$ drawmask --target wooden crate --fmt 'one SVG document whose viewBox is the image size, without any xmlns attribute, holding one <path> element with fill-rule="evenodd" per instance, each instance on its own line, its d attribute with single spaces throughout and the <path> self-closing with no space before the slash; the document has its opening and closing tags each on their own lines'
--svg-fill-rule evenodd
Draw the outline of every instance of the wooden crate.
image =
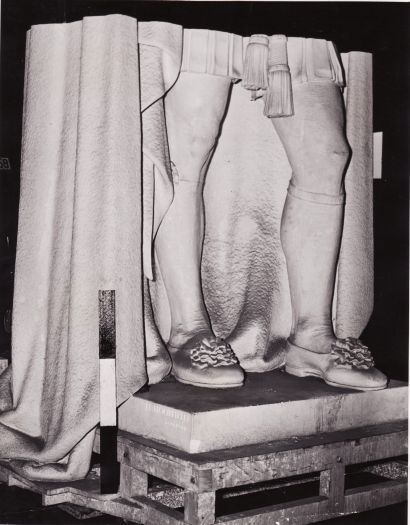
<svg viewBox="0 0 410 525">
<path fill-rule="evenodd" d="M 392 423 L 278 441 L 197 454 L 191 454 L 123 432 L 118 437 L 118 458 L 121 464 L 121 480 L 119 493 L 111 496 L 100 495 L 98 475 L 95 471 L 85 480 L 69 484 L 38 484 L 29 482 L 2 467 L 0 475 L 10 484 L 42 493 L 44 505 L 69 503 L 93 509 L 146 525 L 210 525 L 214 524 L 245 525 L 300 525 L 317 522 L 344 514 L 360 512 L 404 501 L 407 494 L 407 478 L 400 461 L 392 459 L 388 465 L 385 460 L 407 454 L 407 420 Z M 318 493 L 314 496 L 215 517 L 215 502 L 218 495 L 216 491 L 241 489 L 245 492 L 254 490 L 261 484 L 273 481 L 278 485 L 292 485 L 300 482 L 300 475 L 318 479 Z M 183 489 L 184 507 L 180 510 L 169 507 L 155 499 L 149 489 L 149 476 L 154 476 Z M 370 485 L 345 489 L 345 469 L 356 465 L 367 471 L 382 472 L 383 476 Z M 383 468 L 377 465 L 383 461 Z"/>
</svg>

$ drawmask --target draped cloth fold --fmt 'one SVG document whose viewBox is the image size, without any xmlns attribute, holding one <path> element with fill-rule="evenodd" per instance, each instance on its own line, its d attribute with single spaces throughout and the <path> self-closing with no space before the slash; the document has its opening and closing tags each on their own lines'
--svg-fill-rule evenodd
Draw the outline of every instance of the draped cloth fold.
<svg viewBox="0 0 410 525">
<path fill-rule="evenodd" d="M 0 457 L 52 462 L 63 459 L 99 421 L 98 390 L 98 289 L 116 289 L 117 361 L 117 401 L 119 406 L 148 381 L 159 381 L 170 367 L 165 345 L 169 334 L 170 314 L 165 290 L 156 267 L 152 241 L 174 196 L 164 114 L 164 96 L 178 78 L 182 60 L 183 27 L 159 22 L 140 22 L 121 14 L 102 17 L 90 17 L 74 23 L 34 26 L 28 33 L 27 46 L 19 226 L 13 313 L 12 358 L 12 408 L 0 415 Z M 239 83 L 235 85 L 205 185 L 206 231 L 202 271 L 204 294 L 215 332 L 229 339 L 245 369 L 262 372 L 277 367 L 283 360 L 284 342 L 290 330 L 291 316 L 286 267 L 279 239 L 280 217 L 291 170 L 274 128 L 263 115 L 262 101 L 251 102 Z M 346 218 L 349 222 L 348 235 L 343 238 L 334 309 L 335 325 L 352 336 L 358 336 L 365 326 L 372 308 L 372 242 L 371 208 L 371 112 L 364 101 L 371 87 L 371 56 L 353 52 L 348 55 L 350 82 L 348 78 L 346 101 L 348 139 L 355 156 L 347 174 Z M 362 287 L 354 307 L 344 290 L 352 290 L 351 274 Z"/>
<path fill-rule="evenodd" d="M 148 140 L 163 131 L 163 95 L 176 79 L 179 72 L 182 40 L 182 27 L 169 24 L 143 24 L 142 29 L 134 18 L 118 15 L 91 17 L 75 23 L 33 26 L 28 33 L 27 44 L 20 208 L 13 316 L 12 354 L 13 368 L 12 384 L 13 407 L 0 415 L 0 456 L 49 462 L 62 459 L 99 421 L 98 388 L 98 291 L 103 288 L 116 290 L 117 384 L 117 400 L 120 404 L 147 382 L 144 334 L 142 256 L 142 165 L 149 166 L 149 161 L 142 162 L 142 121 Z M 172 186 L 165 165 L 166 142 L 161 139 L 156 150 L 155 169 L 162 176 L 161 203 L 163 208 L 172 201 Z M 147 159 L 153 146 L 152 141 L 147 148 Z"/>
</svg>

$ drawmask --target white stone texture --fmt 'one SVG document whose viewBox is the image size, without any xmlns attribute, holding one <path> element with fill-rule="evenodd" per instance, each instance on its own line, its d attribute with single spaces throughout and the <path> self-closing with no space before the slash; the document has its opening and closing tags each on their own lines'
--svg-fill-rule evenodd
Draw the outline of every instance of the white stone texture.
<svg viewBox="0 0 410 525">
<path fill-rule="evenodd" d="M 278 371 L 262 374 L 250 374 L 244 387 L 238 390 L 209 392 L 205 398 L 202 390 L 184 385 L 168 382 L 153 386 L 150 391 L 131 397 L 119 410 L 119 420 L 121 428 L 129 432 L 170 445 L 180 450 L 193 453 L 202 452 L 285 439 L 296 440 L 302 436 L 368 426 L 406 419 L 407 415 L 408 391 L 407 384 L 393 380 L 387 389 L 371 392 L 361 392 L 331 387 L 316 378 L 297 378 Z"/>
<path fill-rule="evenodd" d="M 142 386 L 147 380 L 144 346 L 142 287 L 141 132 L 140 73 L 137 20 L 129 17 L 114 15 L 106 17 L 91 17 L 69 24 L 34 25 L 28 34 L 27 41 L 20 206 L 12 335 L 14 408 L 0 416 L 0 457 L 32 459 L 48 462 L 62 459 L 99 421 L 98 289 L 116 290 L 117 304 L 116 333 L 118 349 L 116 367 L 118 405 Z M 168 24 L 147 24 L 142 31 L 144 44 L 176 46 L 176 55 L 180 56 L 181 27 Z M 153 77 L 148 94 L 141 98 L 143 104 L 155 106 L 155 96 L 161 100 L 169 76 L 175 80 L 179 68 L 163 67 L 160 54 L 154 62 L 153 70 L 166 73 Z"/>
<path fill-rule="evenodd" d="M 169 360 L 154 324 L 149 295 L 145 294 L 145 332 L 142 302 L 142 245 L 144 236 L 144 266 L 149 274 L 151 237 L 172 198 L 161 97 L 177 78 L 181 57 L 182 27 L 163 23 L 137 24 L 135 19 L 119 15 L 91 17 L 79 22 L 33 26 L 28 35 L 27 47 L 20 208 L 13 320 L 13 409 L 0 415 L 0 457 L 34 459 L 43 462 L 63 459 L 98 421 L 98 289 L 116 290 L 117 306 L 117 404 L 121 403 L 147 381 L 146 366 L 156 381 L 169 369 Z M 290 172 L 287 159 L 269 121 L 263 117 L 260 102 L 253 103 L 239 85 L 235 85 L 223 130 L 210 170 L 205 190 L 206 226 L 203 272 L 205 295 L 216 333 L 230 337 L 247 368 L 261 371 L 278 366 L 290 325 L 290 305 L 285 263 L 279 240 L 279 222 Z M 349 58 L 349 84 L 346 103 L 349 141 L 356 156 L 348 173 L 346 221 L 339 269 L 336 326 L 340 335 L 360 335 L 372 309 L 371 138 L 371 106 L 367 98 L 371 90 L 371 56 L 351 52 Z M 156 318 L 165 339 L 167 331 L 167 302 L 159 281 L 151 287 Z M 146 218 L 142 226 L 141 200 Z M 144 128 L 142 144 L 141 121 Z"/>
</svg>

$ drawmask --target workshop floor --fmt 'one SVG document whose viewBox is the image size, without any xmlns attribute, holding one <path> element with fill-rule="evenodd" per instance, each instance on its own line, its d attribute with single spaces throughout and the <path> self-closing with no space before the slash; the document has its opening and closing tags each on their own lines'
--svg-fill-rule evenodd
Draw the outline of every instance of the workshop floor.
<svg viewBox="0 0 410 525">
<path fill-rule="evenodd" d="M 106 515 L 102 515 L 84 520 L 76 519 L 60 509 L 56 506 L 42 507 L 41 502 L 41 496 L 16 487 L 9 487 L 3 484 L 0 487 L 0 525 L 30 524 L 37 525 L 77 525 L 82 522 L 87 525 L 111 525 L 132 523 L 121 519 Z M 321 522 L 326 525 L 405 525 L 407 521 L 407 503 L 403 503 L 368 512 L 344 517 Z"/>
</svg>

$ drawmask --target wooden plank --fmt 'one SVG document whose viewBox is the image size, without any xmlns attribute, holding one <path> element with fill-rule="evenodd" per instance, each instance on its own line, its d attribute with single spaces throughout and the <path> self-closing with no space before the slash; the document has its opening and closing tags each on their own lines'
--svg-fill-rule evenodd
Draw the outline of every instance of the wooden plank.
<svg viewBox="0 0 410 525">
<path fill-rule="evenodd" d="M 215 492 L 202 492 L 200 493 L 192 491 L 185 491 L 184 510 L 184 521 L 191 525 L 213 525 L 215 522 Z"/>
<path fill-rule="evenodd" d="M 345 469 L 344 465 L 341 461 L 341 458 L 337 458 L 335 464 L 329 469 L 321 472 L 320 477 L 320 495 L 328 498 L 328 512 L 338 514 L 343 513 L 344 509 L 345 476 Z"/>
<path fill-rule="evenodd" d="M 319 496 L 315 497 L 301 499 L 296 502 L 291 502 L 283 504 L 267 506 L 260 509 L 255 509 L 220 517 L 216 520 L 215 524 L 240 525 L 303 525 L 316 522 L 321 521 L 329 517 L 326 513 L 327 503 L 327 498 Z"/>
<path fill-rule="evenodd" d="M 326 470 L 332 467 L 339 455 L 345 464 L 361 463 L 405 454 L 407 450 L 407 422 L 397 422 L 364 429 L 357 429 L 316 436 L 301 438 L 291 443 L 287 440 L 279 443 L 275 442 L 247 447 L 240 447 L 240 451 L 226 450 L 211 454 L 189 454 L 175 450 L 170 447 L 120 433 L 119 448 L 121 452 L 120 461 L 139 470 L 143 470 L 150 474 L 190 490 L 208 491 L 254 483 Z M 211 456 L 214 461 L 207 461 Z"/>
<path fill-rule="evenodd" d="M 407 480 L 391 480 L 373 485 L 346 490 L 345 499 L 345 513 L 349 514 L 361 512 L 394 504 L 406 501 L 407 497 Z"/>
<path fill-rule="evenodd" d="M 220 517 L 216 520 L 216 524 L 243 525 L 272 525 L 273 523 L 281 525 L 305 525 L 338 516 L 340 512 L 335 508 L 329 509 L 329 499 L 323 496 L 307 498 L 284 504 L 270 506 Z M 104 500 L 85 494 L 68 493 L 70 503 L 87 507 L 128 520 L 136 521 L 145 525 L 182 525 L 186 523 L 202 523 L 183 520 L 182 514 L 146 497 L 137 497 L 131 501 L 118 498 Z M 390 481 L 374 485 L 347 490 L 344 514 L 364 511 L 404 501 L 407 495 L 407 486 L 406 482 Z M 213 522 L 203 521 L 203 525 Z"/>
<path fill-rule="evenodd" d="M 131 521 L 142 523 L 143 509 L 135 502 L 118 497 L 102 499 L 91 496 L 86 493 L 70 493 L 69 503 L 97 510 L 97 511 Z"/>
<path fill-rule="evenodd" d="M 156 455 L 155 450 L 139 446 L 131 447 L 119 443 L 119 459 L 120 463 L 144 472 L 181 487 L 194 489 L 196 486 L 196 479 L 194 475 L 194 471 L 191 465 L 175 460 L 171 457 L 164 457 L 164 455 Z"/>
<path fill-rule="evenodd" d="M 174 462 L 176 462 L 186 467 L 193 467 L 198 465 L 198 458 L 202 457 L 202 454 L 191 454 L 174 448 L 159 442 L 153 441 L 140 436 L 136 435 L 120 430 L 118 434 L 118 441 L 119 451 L 124 454 L 131 449 L 136 449 L 154 454 L 159 458 L 168 459 Z"/>
<path fill-rule="evenodd" d="M 117 497 L 116 495 L 102 495 L 99 490 L 100 486 L 99 481 L 99 470 L 95 467 L 91 470 L 86 478 L 81 480 L 69 482 L 38 482 L 32 481 L 14 472 L 5 465 L 1 463 L 0 468 L 0 472 L 3 478 L 7 478 L 7 482 L 9 486 L 16 486 L 29 491 L 43 495 L 43 503 L 46 505 L 69 502 L 70 498 L 70 494 L 87 494 L 91 497 L 103 500 L 111 499 Z"/>
<path fill-rule="evenodd" d="M 69 491 L 65 491 L 67 492 L 63 492 L 50 495 L 48 494 L 42 494 L 42 504 L 45 506 L 52 506 L 56 505 L 69 504 L 71 501 L 71 496 Z"/>
<path fill-rule="evenodd" d="M 221 517 L 216 520 L 216 524 L 243 525 L 270 525 L 274 523 L 282 525 L 305 525 L 340 515 L 340 511 L 335 508 L 329 509 L 329 499 L 323 496 L 308 498 L 279 505 L 274 505 Z M 186 523 L 201 523 L 201 521 L 183 521 L 181 513 L 145 497 L 138 497 L 131 501 L 118 498 L 105 500 L 90 496 L 90 494 L 76 494 L 68 493 L 70 503 L 87 507 L 128 520 L 136 521 L 145 525 L 182 525 Z M 389 481 L 380 484 L 357 488 L 346 491 L 346 501 L 344 514 L 368 510 L 404 501 L 407 495 L 407 486 L 405 482 Z M 202 521 L 203 525 L 213 523 L 210 521 Z"/>
<path fill-rule="evenodd" d="M 285 478 L 273 480 L 252 485 L 247 485 L 224 490 L 224 499 L 237 498 L 238 496 L 256 494 L 287 487 L 294 487 L 303 484 L 309 484 L 315 482 L 320 482 L 320 472 L 307 475 L 289 478 Z"/>
<path fill-rule="evenodd" d="M 407 432 L 368 437 L 355 441 L 346 441 L 339 443 L 332 443 L 304 449 L 293 450 L 258 456 L 243 457 L 216 464 L 212 470 L 213 474 L 212 490 L 216 490 L 246 484 L 251 484 L 278 478 L 289 477 L 329 469 L 334 463 L 336 458 L 340 457 L 346 465 L 381 459 L 403 453 L 407 445 Z"/>
<path fill-rule="evenodd" d="M 118 494 L 100 494 L 100 484 L 99 479 L 86 479 L 77 481 L 66 485 L 63 491 L 60 492 L 49 490 L 43 493 L 43 504 L 48 505 L 53 505 L 65 502 L 72 502 L 73 497 L 86 495 L 88 497 L 92 499 L 97 499 L 101 501 L 109 501 L 118 498 Z M 81 504 L 73 501 L 73 503 L 81 506 Z"/>
<path fill-rule="evenodd" d="M 146 525 L 184 525 L 183 514 L 160 503 L 143 496 L 126 499 L 118 496 L 104 497 L 104 499 L 86 492 L 76 492 L 69 492 L 62 494 L 58 494 L 51 496 L 43 496 L 45 505 L 52 505 L 60 503 L 60 497 L 66 497 L 64 501 L 68 503 L 85 507 L 107 514 Z"/>
<path fill-rule="evenodd" d="M 141 471 L 135 469 L 123 463 L 121 466 L 120 475 L 120 487 L 119 491 L 122 497 L 127 498 L 132 498 L 136 496 L 148 496 L 148 475 Z"/>
<path fill-rule="evenodd" d="M 207 525 L 213 523 L 211 515 L 206 510 L 214 504 L 214 494 L 203 494 L 191 491 L 186 499 L 189 509 L 184 521 L 182 513 L 143 496 L 127 500 L 117 495 L 105 496 L 98 494 L 98 479 L 88 479 L 66 485 L 58 484 L 38 484 L 14 477 L 14 473 L 8 471 L 11 484 L 15 484 L 44 494 L 44 503 L 50 505 L 64 502 L 92 509 L 128 520 L 150 525 L 181 525 L 188 523 Z M 288 525 L 305 525 L 340 515 L 340 507 L 332 504 L 332 499 L 339 502 L 342 489 L 341 477 L 343 472 L 343 464 L 338 462 L 336 457 L 336 462 L 333 466 L 333 472 L 323 473 L 320 496 L 233 514 L 218 518 L 215 522 L 233 525 L 269 525 L 273 524 Z M 404 501 L 407 496 L 407 484 L 405 480 L 393 480 L 354 489 L 346 490 L 344 514 L 364 511 Z M 4 478 L 7 473 L 3 466 L 2 474 Z M 332 488 L 332 479 L 337 482 Z"/>
<path fill-rule="evenodd" d="M 32 481 L 25 478 L 16 473 L 11 470 L 6 468 L 2 465 L 0 469 L 3 478 L 9 486 L 15 486 L 39 494 L 44 494 L 51 493 L 61 495 L 61 502 L 66 501 L 68 496 L 64 496 L 68 491 L 66 484 L 58 483 L 41 483 Z"/>
<path fill-rule="evenodd" d="M 142 496 L 135 498 L 135 501 L 142 506 L 143 510 L 141 516 L 141 522 L 145 525 L 185 525 L 182 513 L 164 505 L 161 503 Z"/>
<path fill-rule="evenodd" d="M 78 520 L 84 520 L 100 516 L 103 514 L 96 510 L 78 506 L 73 504 L 63 503 L 58 506 L 60 510 L 61 510 Z"/>
<path fill-rule="evenodd" d="M 340 516 L 340 511 L 335 507 L 329 508 L 327 498 L 322 496 L 318 498 L 308 498 L 280 505 L 275 505 L 220 517 L 216 520 L 216 524 L 237 525 L 305 525 Z M 343 515 L 361 512 L 405 501 L 407 496 L 407 486 L 406 482 L 388 481 L 379 484 L 347 490 L 345 498 Z"/>
</svg>

